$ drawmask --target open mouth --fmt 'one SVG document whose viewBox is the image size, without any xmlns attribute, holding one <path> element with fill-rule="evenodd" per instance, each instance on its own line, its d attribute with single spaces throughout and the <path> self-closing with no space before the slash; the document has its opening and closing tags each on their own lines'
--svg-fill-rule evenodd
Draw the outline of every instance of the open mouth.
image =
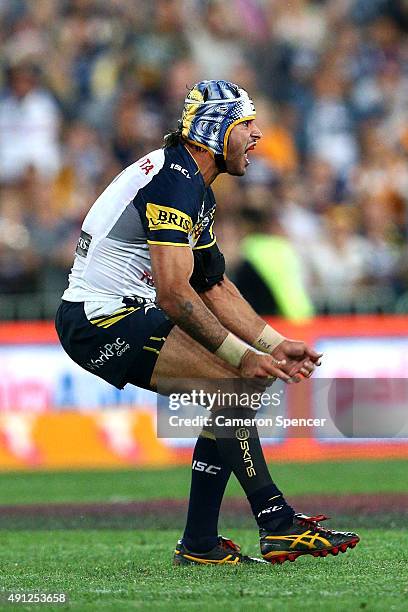
<svg viewBox="0 0 408 612">
<path fill-rule="evenodd" d="M 248 154 L 250 150 L 251 151 L 255 149 L 256 143 L 252 143 L 246 147 L 244 154 L 246 165 L 249 165 L 250 163 Z"/>
</svg>

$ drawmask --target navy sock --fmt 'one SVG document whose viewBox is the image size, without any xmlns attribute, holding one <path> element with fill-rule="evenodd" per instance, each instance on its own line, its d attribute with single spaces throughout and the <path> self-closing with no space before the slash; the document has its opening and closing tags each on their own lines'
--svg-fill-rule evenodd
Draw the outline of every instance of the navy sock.
<svg viewBox="0 0 408 612">
<path fill-rule="evenodd" d="M 248 496 L 248 500 L 251 506 L 252 511 L 259 527 L 270 531 L 274 531 L 288 527 L 292 522 L 295 513 L 292 507 L 286 501 L 282 493 L 275 484 L 271 480 L 271 483 L 263 488 L 256 491 Z"/>
<path fill-rule="evenodd" d="M 191 484 L 187 521 L 183 538 L 184 545 L 193 552 L 206 552 L 218 544 L 218 521 L 220 508 L 227 483 L 231 474 L 231 469 L 224 464 L 219 453 L 216 441 L 212 438 L 199 436 L 193 454 Z"/>
<path fill-rule="evenodd" d="M 253 410 L 242 408 L 217 410 L 214 426 L 214 430 L 220 455 L 226 464 L 230 466 L 246 494 L 259 527 L 274 530 L 291 523 L 294 515 L 294 510 L 285 500 L 282 493 L 274 483 L 268 469 L 260 442 L 255 420 L 255 414 Z"/>
</svg>

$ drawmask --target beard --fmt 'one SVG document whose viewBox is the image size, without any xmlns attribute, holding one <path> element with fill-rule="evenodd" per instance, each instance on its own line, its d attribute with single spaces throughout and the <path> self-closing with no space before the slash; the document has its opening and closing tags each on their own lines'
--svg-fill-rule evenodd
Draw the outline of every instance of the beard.
<svg viewBox="0 0 408 612">
<path fill-rule="evenodd" d="M 245 175 L 246 170 L 246 166 L 241 163 L 243 162 L 239 159 L 231 160 L 226 159 L 226 167 L 227 173 L 233 176 L 241 176 Z"/>
</svg>

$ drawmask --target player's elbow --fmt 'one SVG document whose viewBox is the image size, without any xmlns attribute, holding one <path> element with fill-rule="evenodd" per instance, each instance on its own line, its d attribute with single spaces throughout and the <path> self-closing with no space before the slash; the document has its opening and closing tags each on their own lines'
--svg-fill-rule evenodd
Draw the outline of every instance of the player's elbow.
<svg viewBox="0 0 408 612">
<path fill-rule="evenodd" d="M 231 293 L 229 290 L 229 282 L 227 278 L 224 277 L 205 291 L 200 293 L 200 297 L 210 310 L 213 305 L 218 304 L 222 307 L 228 308 L 230 304 L 231 297 Z"/>
<path fill-rule="evenodd" d="M 159 291 L 157 293 L 156 300 L 160 308 L 171 318 L 175 318 L 177 315 L 180 309 L 179 307 L 181 303 L 187 299 L 184 291 L 182 287 L 176 289 L 168 287 L 164 287 Z M 191 291 L 191 288 L 187 287 L 187 291 Z"/>
<path fill-rule="evenodd" d="M 160 290 L 162 291 L 157 291 L 156 297 L 156 301 L 159 307 L 167 313 L 169 314 L 168 309 L 172 308 L 171 307 L 172 301 L 171 296 L 169 292 L 165 290 Z"/>
<path fill-rule="evenodd" d="M 209 296 L 209 297 L 222 295 L 224 294 L 227 287 L 227 278 L 223 277 L 216 281 L 218 282 L 213 284 L 202 292 L 205 295 Z"/>
</svg>

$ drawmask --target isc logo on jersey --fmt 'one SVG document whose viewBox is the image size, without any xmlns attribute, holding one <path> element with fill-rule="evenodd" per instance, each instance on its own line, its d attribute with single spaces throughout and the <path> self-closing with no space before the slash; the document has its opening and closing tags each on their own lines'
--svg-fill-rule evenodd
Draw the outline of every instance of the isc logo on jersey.
<svg viewBox="0 0 408 612">
<path fill-rule="evenodd" d="M 184 168 L 178 164 L 172 163 L 171 162 L 170 168 L 178 171 L 182 173 L 187 179 L 191 179 L 191 177 L 188 171 Z"/>
<path fill-rule="evenodd" d="M 182 231 L 186 233 L 190 232 L 193 226 L 191 217 L 185 213 L 174 208 L 155 204 L 153 203 L 148 203 L 146 209 L 146 216 L 148 220 L 150 230 L 160 230 L 169 229 Z"/>
</svg>

